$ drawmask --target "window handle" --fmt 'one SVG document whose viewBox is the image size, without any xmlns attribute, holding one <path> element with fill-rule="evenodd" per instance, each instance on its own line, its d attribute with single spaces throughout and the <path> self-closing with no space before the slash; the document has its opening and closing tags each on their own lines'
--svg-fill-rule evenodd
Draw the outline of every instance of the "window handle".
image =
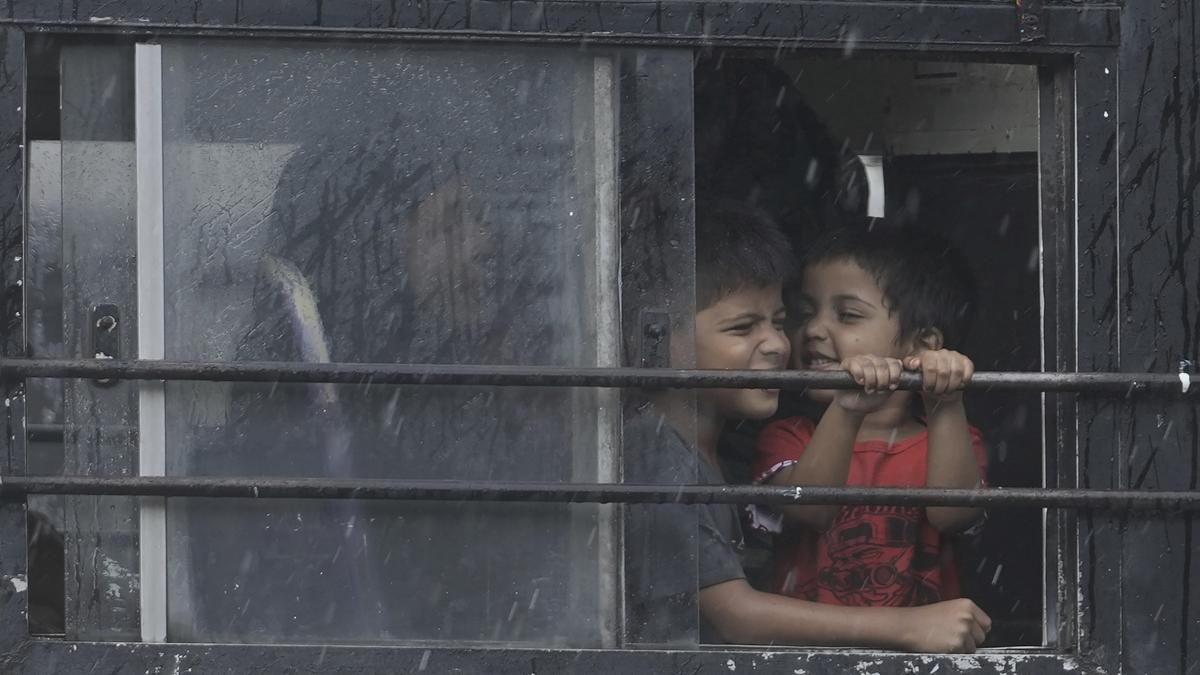
<svg viewBox="0 0 1200 675">
<path fill-rule="evenodd" d="M 100 359 L 119 360 L 121 355 L 120 344 L 120 309 L 114 304 L 101 304 L 92 307 L 90 326 L 90 348 L 91 358 Z M 103 387 L 113 386 L 117 381 L 113 379 L 98 379 L 93 381 L 95 385 Z"/>
</svg>

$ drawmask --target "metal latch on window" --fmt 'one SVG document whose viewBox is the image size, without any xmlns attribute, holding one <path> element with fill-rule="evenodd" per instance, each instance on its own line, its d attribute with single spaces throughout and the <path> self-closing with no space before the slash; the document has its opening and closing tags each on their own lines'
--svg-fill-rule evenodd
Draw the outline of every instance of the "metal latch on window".
<svg viewBox="0 0 1200 675">
<path fill-rule="evenodd" d="M 1043 0 L 1015 0 L 1017 11 L 1017 28 L 1020 42 L 1025 43 L 1041 41 L 1045 39 L 1045 16 L 1043 4 Z"/>
<path fill-rule="evenodd" d="M 90 350 L 93 358 L 116 360 L 120 358 L 120 346 L 119 333 L 120 311 L 116 305 L 108 304 L 103 304 L 94 306 L 91 313 L 90 328 Z M 93 382 L 98 386 L 113 386 L 117 381 L 113 379 L 98 379 Z"/>
</svg>

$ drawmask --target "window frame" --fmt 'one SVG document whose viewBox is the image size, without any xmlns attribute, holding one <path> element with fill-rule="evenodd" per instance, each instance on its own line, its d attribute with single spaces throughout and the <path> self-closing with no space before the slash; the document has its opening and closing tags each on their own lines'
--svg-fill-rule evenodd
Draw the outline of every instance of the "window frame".
<svg viewBox="0 0 1200 675">
<path fill-rule="evenodd" d="M 704 1 L 636 4 L 599 0 L 511 3 L 465 0 L 424 3 L 388 14 L 370 0 L 350 0 L 335 7 L 319 1 L 255 3 L 253 8 L 202 10 L 183 0 L 156 3 L 152 9 L 134 0 L 106 3 L 107 18 L 48 17 L 31 5 L 18 8 L 2 23 L 4 80 L 0 85 L 0 148 L 9 170 L 0 176 L 0 191 L 14 207 L 0 218 L 0 264 L 6 300 L 0 338 L 3 356 L 26 356 L 21 259 L 24 242 L 24 172 L 25 34 L 63 32 L 101 35 L 275 37 L 505 43 L 547 43 L 706 48 L 716 46 L 851 51 L 856 49 L 1038 64 L 1041 89 L 1039 154 L 1044 297 L 1044 365 L 1048 369 L 1117 371 L 1116 318 L 1105 305 L 1118 292 L 1118 233 L 1111 223 L 1117 207 L 1116 84 L 1120 7 L 1107 4 L 1046 5 L 1043 10 L 1044 40 L 1022 44 L 1012 5 L 985 2 L 946 4 L 820 0 L 782 4 L 761 1 L 722 3 Z M 33 670 L 82 670 L 104 660 L 140 668 L 174 665 L 245 668 L 258 664 L 297 669 L 426 667 L 526 671 L 536 667 L 610 671 L 691 669 L 697 667 L 844 670 L 867 659 L 881 673 L 906 672 L 911 665 L 957 667 L 965 657 L 826 650 L 743 648 L 668 651 L 519 649 L 400 646 L 380 647 L 92 643 L 30 637 L 26 620 L 25 503 L 0 503 L 0 662 Z M 1096 564 L 1096 550 L 1117 533 L 1089 513 L 1049 510 L 1047 582 L 1056 587 L 1057 620 L 1046 650 L 996 650 L 968 657 L 985 672 L 1068 672 L 1094 666 L 1117 670 L 1115 652 L 1099 653 L 1092 647 L 1120 641 L 1120 574 Z M 1111 450 L 1117 437 L 1120 400 L 1059 397 L 1046 408 L 1047 487 L 1115 487 L 1119 457 Z M 7 428 L 1 451 L 5 475 L 24 475 L 23 381 L 4 381 Z"/>
</svg>

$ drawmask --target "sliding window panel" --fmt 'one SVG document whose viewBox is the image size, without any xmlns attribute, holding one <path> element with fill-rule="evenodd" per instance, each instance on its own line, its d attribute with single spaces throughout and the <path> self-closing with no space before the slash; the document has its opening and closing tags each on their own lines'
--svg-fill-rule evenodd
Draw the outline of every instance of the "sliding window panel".
<svg viewBox="0 0 1200 675">
<path fill-rule="evenodd" d="M 609 194 L 614 151 L 610 56 L 582 51 L 214 41 L 167 41 L 162 44 L 165 356 L 169 360 L 434 363 L 569 366 L 613 365 L 615 340 L 602 338 L 616 293 L 599 289 L 615 259 L 596 243 L 615 228 Z M 597 646 L 613 641 L 613 582 L 597 505 L 276 501 L 178 499 L 167 503 L 167 639 L 178 641 L 269 642 L 368 642 L 410 640 Z M 601 404 L 595 392 L 524 388 L 167 383 L 166 392 L 167 475 L 254 475 L 371 478 L 596 482 L 609 465 Z"/>
<path fill-rule="evenodd" d="M 61 240 L 62 244 L 61 291 L 63 353 L 69 357 L 93 358 L 98 351 L 97 308 L 116 307 L 116 322 L 104 330 L 129 356 L 136 354 L 135 153 L 132 131 L 132 48 L 107 45 L 64 46 L 61 57 Z M 68 638 L 86 640 L 136 639 L 139 633 L 138 519 L 136 498 L 79 496 L 65 499 L 65 627 Z M 137 382 L 63 381 L 63 472 L 69 475 L 123 476 L 136 474 L 137 418 Z M 34 240 L 53 239 L 53 231 L 38 232 Z M 59 289 L 42 288 L 49 296 Z"/>
<path fill-rule="evenodd" d="M 62 172 L 61 143 L 57 140 L 34 140 L 29 143 L 27 158 L 28 200 L 24 254 L 25 315 L 28 323 L 28 354 L 39 358 L 63 358 L 62 255 Z M 29 521 L 29 625 L 32 634 L 64 634 L 64 525 L 66 497 L 59 495 L 31 495 L 27 498 Z M 26 380 L 26 472 L 31 475 L 61 475 L 64 467 L 63 426 L 64 379 L 30 378 Z"/>
<path fill-rule="evenodd" d="M 621 297 L 625 366 L 646 368 L 695 368 L 695 176 L 694 167 L 693 58 L 690 52 L 660 51 L 623 55 L 620 70 Z M 699 619 L 699 586 L 721 575 L 699 563 L 698 550 L 713 554 L 705 563 L 741 565 L 719 551 L 702 551 L 700 541 L 716 531 L 733 535 L 738 529 L 734 506 L 733 505 L 626 504 L 623 521 L 624 635 L 627 647 L 687 647 L 715 639 Z M 623 391 L 622 477 L 625 483 L 670 487 L 721 480 L 696 451 L 695 394 L 689 390 L 629 390 Z"/>
</svg>

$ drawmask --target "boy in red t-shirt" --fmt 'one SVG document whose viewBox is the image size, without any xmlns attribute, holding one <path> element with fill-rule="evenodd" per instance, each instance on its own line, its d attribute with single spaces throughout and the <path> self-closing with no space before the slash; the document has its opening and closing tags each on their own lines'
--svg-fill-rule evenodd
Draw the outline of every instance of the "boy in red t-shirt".
<svg viewBox="0 0 1200 675">
<path fill-rule="evenodd" d="M 968 426 L 961 391 L 974 372 L 972 361 L 948 346 L 958 346 L 973 313 L 976 292 L 973 276 L 964 260 L 945 241 L 932 233 L 912 230 L 864 232 L 845 230 L 829 234 L 808 249 L 798 291 L 788 295 L 794 366 L 816 370 L 848 370 L 863 390 L 809 390 L 808 397 L 828 405 L 817 423 L 799 416 L 770 423 L 759 436 L 755 464 L 756 482 L 777 485 L 971 488 L 982 484 L 987 460 L 978 429 Z M 958 579 L 945 535 L 960 531 L 979 519 L 979 509 L 953 507 L 834 506 L 782 506 L 782 526 L 776 518 L 771 524 L 781 532 L 775 553 L 772 590 L 795 597 L 845 606 L 917 606 L 960 597 Z M 925 385 L 919 393 L 896 390 L 904 370 L 920 371 Z"/>
</svg>

